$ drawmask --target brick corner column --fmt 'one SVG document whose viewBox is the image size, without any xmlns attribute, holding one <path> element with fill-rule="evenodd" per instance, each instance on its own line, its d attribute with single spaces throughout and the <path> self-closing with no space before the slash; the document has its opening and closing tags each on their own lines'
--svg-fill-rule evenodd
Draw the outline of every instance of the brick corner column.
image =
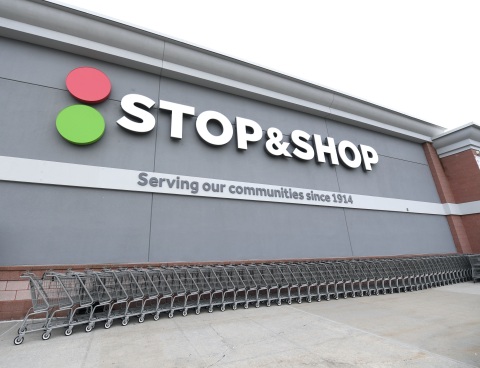
<svg viewBox="0 0 480 368">
<path fill-rule="evenodd" d="M 449 179 L 446 174 L 441 161 L 435 149 L 431 143 L 425 142 L 423 146 L 427 161 L 430 168 L 435 185 L 440 198 L 441 203 L 456 203 L 455 197 L 451 187 Z M 458 253 L 464 254 L 473 252 L 467 232 L 460 216 L 446 215 L 447 219 L 454 242 Z"/>
</svg>

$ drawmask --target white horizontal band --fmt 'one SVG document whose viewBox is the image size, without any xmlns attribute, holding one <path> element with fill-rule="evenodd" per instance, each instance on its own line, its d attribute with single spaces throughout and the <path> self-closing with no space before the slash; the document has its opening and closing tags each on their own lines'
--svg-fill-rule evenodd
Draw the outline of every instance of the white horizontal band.
<svg viewBox="0 0 480 368">
<path fill-rule="evenodd" d="M 480 213 L 480 201 L 458 204 L 445 204 L 407 200 L 301 188 L 224 180 L 218 179 L 139 171 L 38 160 L 0 156 L 0 180 L 5 181 L 91 188 L 155 193 L 255 201 L 273 202 L 357 209 L 427 214 L 438 215 L 464 215 Z"/>
</svg>

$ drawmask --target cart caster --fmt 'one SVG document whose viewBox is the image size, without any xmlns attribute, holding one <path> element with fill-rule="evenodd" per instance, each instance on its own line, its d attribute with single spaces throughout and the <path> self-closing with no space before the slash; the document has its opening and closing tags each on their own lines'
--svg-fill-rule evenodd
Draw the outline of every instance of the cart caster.
<svg viewBox="0 0 480 368">
<path fill-rule="evenodd" d="M 289 305 L 291 305 L 292 304 L 292 300 L 288 300 L 287 303 Z"/>
<path fill-rule="evenodd" d="M 320 302 L 321 301 L 321 297 L 320 296 L 317 300 L 317 302 Z M 328 299 L 327 298 L 327 300 L 328 300 Z"/>
<path fill-rule="evenodd" d="M 199 309 L 198 307 L 195 311 L 196 315 L 199 315 L 201 311 L 200 307 Z M 212 311 L 210 307 L 209 309 L 209 313 L 213 312 Z"/>
<path fill-rule="evenodd" d="M 340 299 L 339 298 L 337 295 L 333 298 L 336 300 Z"/>
<path fill-rule="evenodd" d="M 266 306 L 268 307 L 272 306 L 271 305 L 270 301 L 267 301 Z"/>
<path fill-rule="evenodd" d="M 139 324 L 140 323 L 143 323 L 145 319 L 145 316 L 141 315 L 138 319 Z"/>
<path fill-rule="evenodd" d="M 106 328 L 104 329 L 109 329 L 111 327 L 112 323 L 112 322 L 113 321 L 110 320 L 106 321 L 104 327 Z"/>
<path fill-rule="evenodd" d="M 93 327 L 93 325 L 88 324 L 85 328 L 85 330 L 87 333 L 92 331 Z"/>
<path fill-rule="evenodd" d="M 244 308 L 244 309 L 248 309 L 249 305 L 248 307 L 248 303 L 245 303 Z"/>
<path fill-rule="evenodd" d="M 345 299 L 347 299 L 348 295 L 346 294 L 344 294 L 343 297 Z"/>
<path fill-rule="evenodd" d="M 43 333 L 42 338 L 42 340 L 47 340 L 51 337 L 51 333 L 47 331 L 48 332 Z"/>
<path fill-rule="evenodd" d="M 188 312 L 189 311 L 185 310 L 182 312 L 182 314 L 184 317 L 187 316 Z"/>
<path fill-rule="evenodd" d="M 169 312 L 169 313 L 168 317 L 171 318 L 173 318 L 173 314 L 174 316 L 173 312 Z"/>
<path fill-rule="evenodd" d="M 235 303 L 232 307 L 233 310 L 236 310 L 237 309 L 237 305 Z"/>
<path fill-rule="evenodd" d="M 282 304 L 280 300 L 277 302 L 278 307 L 279 306 L 281 306 L 281 304 Z"/>
<path fill-rule="evenodd" d="M 24 333 L 28 330 L 27 329 L 26 327 L 22 327 L 17 330 L 19 331 L 17 331 L 19 335 L 21 335 L 26 334 Z"/>
<path fill-rule="evenodd" d="M 255 306 L 257 308 L 261 307 L 260 306 L 260 304 L 258 301 Z"/>
<path fill-rule="evenodd" d="M 22 336 L 17 336 L 14 340 L 14 344 L 17 345 L 19 345 L 23 343 L 24 339 L 24 337 Z"/>
<path fill-rule="evenodd" d="M 122 326 L 126 326 L 128 324 L 129 320 L 128 316 L 127 318 L 126 316 L 123 320 L 122 318 Z"/>
<path fill-rule="evenodd" d="M 300 298 L 297 300 L 298 304 L 301 304 L 302 302 L 302 298 Z"/>
<path fill-rule="evenodd" d="M 307 300 L 308 303 L 311 303 L 312 302 L 312 298 L 309 297 Z"/>
<path fill-rule="evenodd" d="M 212 313 L 213 312 L 213 308 L 211 306 L 208 310 L 209 313 Z M 198 312 L 200 312 L 199 310 Z"/>
<path fill-rule="evenodd" d="M 72 334 L 73 330 L 74 329 L 70 327 L 66 329 L 64 333 L 65 335 L 66 336 L 70 336 Z"/>
<path fill-rule="evenodd" d="M 154 321 L 158 321 L 160 317 L 159 314 L 155 314 L 153 317 Z"/>
<path fill-rule="evenodd" d="M 225 305 L 222 305 L 220 309 L 223 313 L 225 310 Z"/>
</svg>

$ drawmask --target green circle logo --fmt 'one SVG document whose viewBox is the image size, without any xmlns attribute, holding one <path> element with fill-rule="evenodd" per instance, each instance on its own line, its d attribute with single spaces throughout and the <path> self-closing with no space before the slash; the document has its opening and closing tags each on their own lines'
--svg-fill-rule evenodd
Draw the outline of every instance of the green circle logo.
<svg viewBox="0 0 480 368">
<path fill-rule="evenodd" d="M 86 105 L 72 105 L 62 110 L 58 115 L 56 121 L 56 126 L 58 131 L 62 137 L 71 143 L 79 145 L 86 145 L 91 144 L 99 140 L 103 136 L 105 129 L 105 122 L 103 116 L 95 109 Z"/>
<path fill-rule="evenodd" d="M 95 109 L 87 105 L 73 105 L 64 109 L 57 115 L 56 124 L 57 130 L 64 139 L 71 143 L 79 145 L 86 145 L 94 143 L 102 137 L 105 131 L 105 122 L 103 116 Z M 90 67 L 80 67 L 71 71 L 66 78 L 66 83 L 67 89 L 73 97 L 82 102 L 90 104 L 94 104 L 99 103 L 107 99 L 111 90 L 111 84 L 109 78 L 104 73 L 97 69 Z"/>
</svg>

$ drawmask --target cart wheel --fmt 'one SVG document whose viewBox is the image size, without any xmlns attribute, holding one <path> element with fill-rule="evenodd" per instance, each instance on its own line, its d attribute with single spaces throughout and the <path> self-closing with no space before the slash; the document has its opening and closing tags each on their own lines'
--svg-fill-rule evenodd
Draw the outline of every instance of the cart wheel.
<svg viewBox="0 0 480 368">
<path fill-rule="evenodd" d="M 268 307 L 272 306 L 271 305 L 270 301 L 267 301 L 266 306 Z"/>
<path fill-rule="evenodd" d="M 143 323 L 145 319 L 145 315 L 144 317 L 143 315 L 139 317 L 138 321 L 139 323 Z"/>
<path fill-rule="evenodd" d="M 129 320 L 128 316 L 127 318 L 126 316 L 123 320 L 122 318 L 122 326 L 126 326 L 128 324 Z"/>
<path fill-rule="evenodd" d="M 66 329 L 64 333 L 66 337 L 67 336 L 70 336 L 72 334 L 73 330 L 73 329 L 69 327 L 69 328 Z"/>
<path fill-rule="evenodd" d="M 85 328 L 85 330 L 87 333 L 92 331 L 93 327 L 92 325 L 88 324 Z"/>
<path fill-rule="evenodd" d="M 346 294 L 344 294 L 343 297 L 345 299 L 349 296 Z"/>
<path fill-rule="evenodd" d="M 310 296 L 307 300 L 308 303 L 311 303 L 312 302 L 312 298 Z"/>
<path fill-rule="evenodd" d="M 247 309 L 248 309 L 248 303 L 245 303 L 244 308 Z"/>
<path fill-rule="evenodd" d="M 49 339 L 51 335 L 50 332 L 45 332 L 44 334 L 43 332 L 42 338 L 43 340 L 47 340 Z"/>
<path fill-rule="evenodd" d="M 302 298 L 299 298 L 297 302 L 299 303 L 297 304 L 301 304 L 302 302 Z"/>
<path fill-rule="evenodd" d="M 22 336 L 17 336 L 14 340 L 14 344 L 17 345 L 19 345 L 23 343 L 24 339 L 24 337 Z"/>
<path fill-rule="evenodd" d="M 278 306 L 281 306 L 281 302 L 280 299 L 277 303 Z"/>
<path fill-rule="evenodd" d="M 208 312 L 211 313 L 213 312 L 213 308 L 211 307 L 210 306 Z M 199 312 L 201 311 L 197 311 Z M 198 314 L 200 313 L 196 313 Z"/>
<path fill-rule="evenodd" d="M 18 330 L 18 334 L 20 335 L 22 334 L 26 334 L 24 333 L 28 330 L 27 329 L 26 327 L 20 327 Z"/>
<path fill-rule="evenodd" d="M 182 314 L 184 317 L 187 316 L 188 312 L 186 309 L 182 312 Z"/>
<path fill-rule="evenodd" d="M 173 311 L 169 312 L 169 313 L 168 317 L 171 318 L 173 318 L 173 314 L 174 316 Z"/>
<path fill-rule="evenodd" d="M 111 327 L 112 323 L 113 322 L 109 320 L 109 321 L 106 322 L 104 326 L 106 328 L 104 329 L 109 329 Z"/>
<path fill-rule="evenodd" d="M 318 297 L 317 302 L 320 302 L 321 301 L 321 297 Z M 327 300 L 329 300 L 328 298 Z"/>
<path fill-rule="evenodd" d="M 160 317 L 159 314 L 155 314 L 153 317 L 154 320 L 157 321 L 158 321 Z"/>
<path fill-rule="evenodd" d="M 221 308 L 220 308 L 223 313 L 225 310 L 225 305 L 222 305 Z"/>
<path fill-rule="evenodd" d="M 238 309 L 237 308 L 237 306 L 235 303 L 232 308 L 234 310 Z"/>
<path fill-rule="evenodd" d="M 289 300 L 287 301 L 288 305 L 291 305 L 293 303 L 291 302 L 293 301 Z"/>
</svg>

